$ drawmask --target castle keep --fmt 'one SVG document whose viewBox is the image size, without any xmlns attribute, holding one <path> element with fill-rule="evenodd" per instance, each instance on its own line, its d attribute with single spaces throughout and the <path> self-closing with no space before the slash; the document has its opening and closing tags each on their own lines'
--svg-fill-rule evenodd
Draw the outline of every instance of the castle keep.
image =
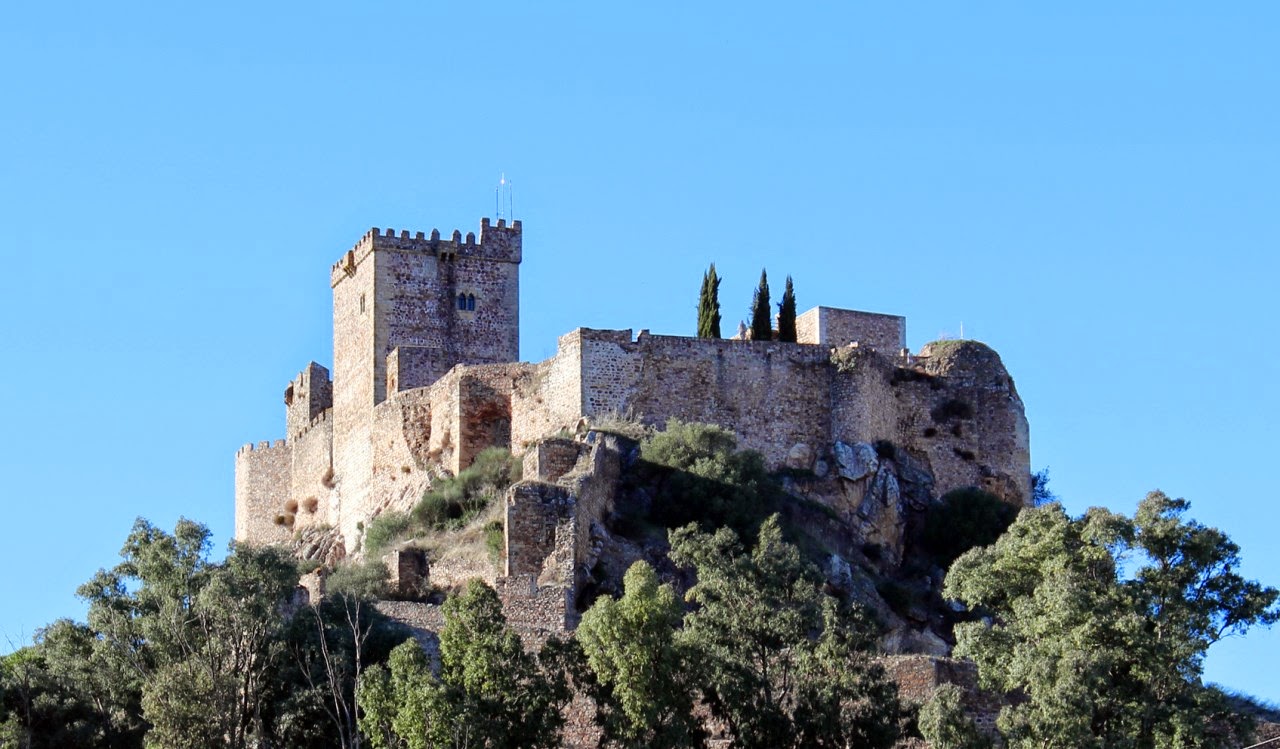
<svg viewBox="0 0 1280 749">
<path fill-rule="evenodd" d="M 522 260 L 522 223 L 482 220 L 479 235 L 369 231 L 332 267 L 334 371 L 312 362 L 285 388 L 285 439 L 244 446 L 236 455 L 236 538 L 251 543 L 287 543 L 300 531 L 324 529 L 347 554 L 358 549 L 365 522 L 387 509 L 408 510 L 438 476 L 460 472 L 482 450 L 496 444 L 525 457 L 525 480 L 508 495 L 504 580 L 539 606 L 552 599 L 562 626 L 571 626 L 573 581 L 590 564 L 589 530 L 611 510 L 606 478 L 616 472 L 617 457 L 607 438 L 578 442 L 548 437 L 583 431 L 605 414 L 628 414 L 655 426 L 672 418 L 717 423 L 736 432 L 741 447 L 759 450 L 772 468 L 790 468 L 843 487 L 850 521 L 875 540 L 897 521 L 890 507 L 901 496 L 935 497 L 954 487 L 978 486 L 1020 505 L 1030 494 L 1027 425 L 1016 389 L 995 352 L 978 342 L 940 341 L 912 356 L 905 348 L 905 318 L 825 307 L 814 308 L 797 318 L 798 342 L 711 340 L 619 330 L 576 329 L 560 337 L 556 354 L 542 363 L 519 363 L 519 266 Z M 878 443 L 895 445 L 895 461 L 871 449 Z"/>
</svg>

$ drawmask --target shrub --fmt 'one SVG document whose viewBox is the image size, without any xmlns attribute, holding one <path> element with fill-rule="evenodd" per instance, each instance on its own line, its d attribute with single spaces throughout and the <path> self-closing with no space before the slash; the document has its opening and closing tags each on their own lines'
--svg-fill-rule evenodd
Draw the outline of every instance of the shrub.
<svg viewBox="0 0 1280 749">
<path fill-rule="evenodd" d="M 304 501 L 303 506 L 306 511 L 310 514 L 314 514 L 318 508 L 318 498 L 314 496 L 310 496 Z"/>
<path fill-rule="evenodd" d="M 296 514 L 299 508 L 299 503 L 294 499 L 289 499 L 285 504 L 285 510 L 286 514 Z"/>
<path fill-rule="evenodd" d="M 948 492 L 926 517 L 922 535 L 922 546 L 944 569 L 968 549 L 993 544 L 1017 517 L 1018 508 L 989 493 L 975 487 L 968 487 Z"/>
<path fill-rule="evenodd" d="M 326 593 L 332 595 L 348 595 L 364 599 L 385 597 L 387 591 L 389 574 L 385 564 L 379 558 L 367 558 L 361 562 L 347 562 L 336 567 L 326 580 Z"/>
<path fill-rule="evenodd" d="M 780 490 L 766 471 L 763 457 L 756 451 L 738 451 L 736 438 L 733 433 L 719 426 L 682 422 L 672 419 L 665 430 L 656 434 L 641 444 L 641 459 L 659 470 L 653 513 L 655 519 L 671 529 L 695 522 L 707 527 L 726 525 L 741 533 L 753 534 L 776 502 Z"/>
<path fill-rule="evenodd" d="M 367 554 L 372 557 L 379 556 L 413 529 L 411 519 L 406 513 L 386 511 L 371 520 L 366 526 L 364 540 L 364 548 Z"/>
<path fill-rule="evenodd" d="M 502 560 L 505 552 L 505 537 L 503 521 L 499 520 L 493 520 L 485 526 L 485 544 L 495 565 Z"/>
<path fill-rule="evenodd" d="M 328 467 L 322 475 L 321 482 L 324 487 L 331 489 L 335 487 L 335 473 L 332 467 Z"/>
</svg>

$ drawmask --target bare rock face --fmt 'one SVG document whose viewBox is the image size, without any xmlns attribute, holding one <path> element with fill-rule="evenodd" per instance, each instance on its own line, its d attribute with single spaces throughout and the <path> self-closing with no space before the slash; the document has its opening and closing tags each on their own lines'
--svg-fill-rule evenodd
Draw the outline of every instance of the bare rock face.
<svg viewBox="0 0 1280 749">
<path fill-rule="evenodd" d="M 876 472 L 879 467 L 879 459 L 873 446 L 863 442 L 859 442 L 852 445 L 837 441 L 834 445 L 833 450 L 836 462 L 837 475 L 841 478 L 852 481 L 858 481 Z"/>
<path fill-rule="evenodd" d="M 787 455 L 786 464 L 788 468 L 800 470 L 806 470 L 810 469 L 814 461 L 814 454 L 812 448 L 806 443 L 801 442 L 792 446 Z"/>
</svg>

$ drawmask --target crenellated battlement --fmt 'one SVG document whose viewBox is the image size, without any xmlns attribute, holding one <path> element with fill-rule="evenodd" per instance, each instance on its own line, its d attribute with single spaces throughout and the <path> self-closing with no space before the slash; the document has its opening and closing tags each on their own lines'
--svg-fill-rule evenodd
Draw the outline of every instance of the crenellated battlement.
<svg viewBox="0 0 1280 749">
<path fill-rule="evenodd" d="M 294 442 L 303 438 L 313 430 L 318 427 L 323 427 L 329 423 L 332 411 L 330 409 L 322 412 L 313 418 L 305 425 L 298 428 L 287 436 L 288 442 Z"/>
<path fill-rule="evenodd" d="M 463 257 L 475 257 L 494 261 L 520 263 L 522 248 L 522 223 L 516 219 L 509 224 L 501 217 L 494 225 L 489 218 L 482 218 L 479 236 L 474 232 L 463 233 L 455 228 L 448 239 L 443 239 L 439 230 L 433 228 L 430 233 L 372 227 L 332 267 L 332 279 L 334 286 L 344 277 L 351 275 L 356 267 L 371 253 L 377 251 L 413 252 L 433 255 L 447 261 Z"/>
<path fill-rule="evenodd" d="M 263 452 L 280 448 L 285 448 L 287 444 L 285 439 L 278 439 L 273 441 L 262 441 L 255 443 L 246 443 L 238 449 L 236 455 L 239 456 L 248 453 Z"/>
</svg>

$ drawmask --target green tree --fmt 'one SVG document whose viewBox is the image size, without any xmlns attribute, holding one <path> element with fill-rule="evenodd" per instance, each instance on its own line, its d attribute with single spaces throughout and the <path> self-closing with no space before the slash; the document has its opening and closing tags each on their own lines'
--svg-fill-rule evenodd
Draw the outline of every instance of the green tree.
<svg viewBox="0 0 1280 749">
<path fill-rule="evenodd" d="M 444 626 L 440 633 L 440 678 L 432 676 L 418 645 L 409 641 L 393 650 L 388 668 L 370 668 L 357 691 L 361 711 L 360 726 L 374 747 L 426 748 L 503 747 L 530 749 L 558 746 L 563 719 L 560 709 L 570 698 L 563 676 L 546 672 L 535 657 L 525 652 L 518 637 L 506 624 L 496 592 L 481 581 L 473 579 L 463 594 L 449 598 L 444 607 Z"/>
<path fill-rule="evenodd" d="M 1190 504 L 1156 492 L 1147 496 L 1132 519 L 1096 508 L 1073 520 L 1056 503 L 1023 512 L 995 545 L 971 550 L 957 560 L 948 574 L 944 593 L 987 615 L 988 620 L 958 625 L 956 654 L 976 661 L 983 686 L 1002 692 L 1018 690 L 1026 699 L 1003 709 L 998 724 L 1010 747 L 1080 747 L 1150 749 L 1219 746 L 1232 739 L 1237 727 L 1224 717 L 1222 694 L 1201 684 L 1202 661 L 1207 647 L 1223 637 L 1278 620 L 1277 591 L 1239 576 L 1239 548 L 1219 531 L 1182 518 Z"/>
<path fill-rule="evenodd" d="M 794 294 L 792 278 L 788 275 L 786 279 L 784 293 L 779 305 L 777 340 L 785 342 L 797 342 L 796 317 L 796 303 Z"/>
<path fill-rule="evenodd" d="M 901 713 L 894 686 L 869 656 L 873 631 L 863 614 L 841 609 L 819 591 L 817 572 L 801 558 L 798 549 L 784 541 L 776 514 L 761 526 L 755 548 L 744 552 L 732 530 L 723 527 L 711 536 L 691 525 L 671 532 L 671 559 L 680 565 L 696 567 L 698 580 L 686 596 L 697 608 L 686 616 L 680 639 L 699 654 L 701 689 L 713 714 L 726 721 L 737 743 L 744 747 L 891 747 L 896 740 Z"/>
<path fill-rule="evenodd" d="M 713 262 L 704 276 L 700 293 L 698 307 L 697 334 L 698 338 L 710 338 L 717 339 L 721 338 L 720 324 L 721 320 L 718 292 L 720 282 Z"/>
<path fill-rule="evenodd" d="M 267 734 L 271 708 L 268 697 L 273 689 L 281 656 L 282 607 L 296 585 L 296 568 L 281 550 L 236 546 L 221 565 L 208 561 L 209 531 L 203 525 L 180 519 L 172 536 L 139 518 L 121 551 L 123 561 L 110 571 L 102 570 L 78 591 L 89 603 L 89 623 L 97 638 L 98 657 L 114 673 L 126 675 L 126 684 L 140 693 L 142 715 L 150 725 L 146 738 L 147 744 L 168 747 L 244 747 Z"/>
<path fill-rule="evenodd" d="M 993 742 L 980 732 L 972 718 L 965 713 L 963 707 L 963 689 L 953 684 L 947 683 L 939 686 L 919 710 L 918 723 L 921 734 L 933 749 L 989 749 Z"/>
<path fill-rule="evenodd" d="M 606 688 L 598 716 L 609 744 L 624 747 L 688 747 L 704 745 L 705 735 L 693 711 L 695 698 L 691 652 L 672 637 L 682 618 L 682 608 L 671 585 L 659 585 L 654 569 L 645 561 L 637 561 L 625 572 L 623 597 L 615 601 L 607 596 L 597 601 L 583 616 L 575 635 L 596 678 Z"/>
<path fill-rule="evenodd" d="M 760 281 L 754 293 L 751 311 L 750 336 L 752 340 L 761 341 L 767 341 L 773 339 L 772 320 L 772 309 L 766 271 L 762 269 Z"/>
<path fill-rule="evenodd" d="M 314 605 L 301 608 L 291 619 L 286 641 L 291 658 L 281 686 L 288 690 L 275 734 L 280 745 L 292 747 L 317 746 L 359 749 L 361 744 L 355 688 L 369 664 L 385 660 L 393 643 L 393 628 L 372 605 L 372 600 L 385 594 L 388 574 L 385 565 L 374 559 L 364 563 L 344 565 L 328 577 L 326 596 Z"/>
</svg>

